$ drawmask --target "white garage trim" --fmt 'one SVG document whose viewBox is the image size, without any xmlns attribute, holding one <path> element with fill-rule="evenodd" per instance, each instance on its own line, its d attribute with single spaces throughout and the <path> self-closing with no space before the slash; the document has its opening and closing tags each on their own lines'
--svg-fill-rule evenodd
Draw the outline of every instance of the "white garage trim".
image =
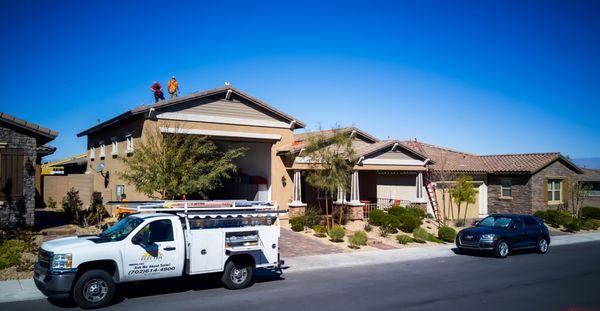
<svg viewBox="0 0 600 311">
<path fill-rule="evenodd" d="M 405 165 L 424 166 L 426 162 L 418 160 L 396 159 L 366 159 L 362 161 L 362 164 L 367 165 Z"/>
<path fill-rule="evenodd" d="M 190 129 L 183 129 L 168 127 L 160 127 L 160 131 L 164 133 L 169 133 L 188 134 L 209 136 L 220 137 L 245 138 L 259 139 L 270 140 L 280 140 L 282 137 L 282 135 L 274 134 L 269 134 L 246 132 L 222 131 L 212 130 Z"/>
<path fill-rule="evenodd" d="M 159 119 L 171 120 L 186 121 L 192 121 L 213 123 L 226 124 L 243 125 L 265 127 L 286 128 L 290 128 L 290 123 L 283 122 L 279 121 L 248 119 L 237 118 L 217 116 L 205 115 L 188 114 L 184 113 L 170 112 L 164 112 L 166 113 L 161 113 L 156 116 Z"/>
</svg>

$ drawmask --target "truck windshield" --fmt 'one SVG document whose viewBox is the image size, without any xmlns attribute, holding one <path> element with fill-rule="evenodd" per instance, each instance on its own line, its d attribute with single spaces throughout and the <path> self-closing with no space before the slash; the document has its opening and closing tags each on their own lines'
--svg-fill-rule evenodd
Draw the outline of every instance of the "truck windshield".
<svg viewBox="0 0 600 311">
<path fill-rule="evenodd" d="M 100 238 L 107 239 L 113 241 L 119 241 L 125 238 L 132 231 L 144 221 L 142 218 L 129 216 L 121 220 L 111 227 L 102 232 L 99 236 Z"/>
<path fill-rule="evenodd" d="M 476 226 L 479 227 L 508 227 L 512 219 L 510 217 L 502 216 L 488 216 L 479 222 Z"/>
</svg>

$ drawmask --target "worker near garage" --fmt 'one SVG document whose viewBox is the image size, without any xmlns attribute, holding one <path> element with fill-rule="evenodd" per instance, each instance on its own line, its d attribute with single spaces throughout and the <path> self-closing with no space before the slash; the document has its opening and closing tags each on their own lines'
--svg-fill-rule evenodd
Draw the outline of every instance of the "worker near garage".
<svg viewBox="0 0 600 311">
<path fill-rule="evenodd" d="M 173 77 L 168 81 L 167 88 L 169 94 L 171 99 L 179 96 L 179 89 L 178 82 L 175 76 L 171 76 Z"/>
<path fill-rule="evenodd" d="M 162 90 L 162 86 L 156 81 L 154 81 L 150 88 L 154 95 L 155 102 L 157 102 L 160 100 L 165 100 L 164 95 Z"/>
</svg>

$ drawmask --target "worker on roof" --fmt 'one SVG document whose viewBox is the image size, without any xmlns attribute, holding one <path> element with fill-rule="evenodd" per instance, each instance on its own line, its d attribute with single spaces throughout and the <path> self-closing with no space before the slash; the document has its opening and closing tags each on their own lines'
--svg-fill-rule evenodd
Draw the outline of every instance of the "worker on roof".
<svg viewBox="0 0 600 311">
<path fill-rule="evenodd" d="M 167 89 L 171 99 L 176 97 L 179 96 L 179 92 L 178 81 L 177 81 L 175 76 L 171 76 L 173 77 L 168 81 Z"/>
<path fill-rule="evenodd" d="M 162 86 L 156 81 L 154 81 L 150 88 L 154 95 L 155 101 L 156 102 L 160 101 L 158 100 L 163 100 L 165 99 L 162 91 Z"/>
</svg>

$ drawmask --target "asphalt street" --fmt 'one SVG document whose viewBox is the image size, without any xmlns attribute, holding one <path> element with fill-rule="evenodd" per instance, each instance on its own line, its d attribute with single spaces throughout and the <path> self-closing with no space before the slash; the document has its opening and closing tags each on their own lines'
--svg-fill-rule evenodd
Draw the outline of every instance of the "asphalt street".
<svg viewBox="0 0 600 311">
<path fill-rule="evenodd" d="M 340 310 L 578 310 L 600 310 L 600 241 L 552 247 L 545 256 L 529 252 L 515 254 L 505 259 L 499 259 L 487 256 L 461 255 L 432 259 L 385 264 L 303 272 L 285 272 L 282 277 L 268 273 L 261 273 L 254 285 L 244 290 L 232 291 L 221 288 L 214 278 L 201 277 L 132 284 L 121 288 L 121 297 L 106 309 L 113 310 Z M 68 302 L 43 300 L 37 300 L 0 304 L 0 310 L 38 310 L 71 309 L 77 308 Z"/>
</svg>

